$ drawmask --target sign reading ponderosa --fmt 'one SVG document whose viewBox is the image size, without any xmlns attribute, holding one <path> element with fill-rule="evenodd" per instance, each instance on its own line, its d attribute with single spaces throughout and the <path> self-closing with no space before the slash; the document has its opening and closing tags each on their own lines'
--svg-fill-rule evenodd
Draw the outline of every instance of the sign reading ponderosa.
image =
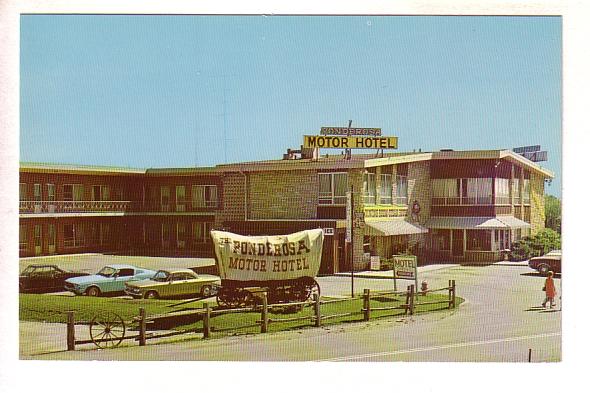
<svg viewBox="0 0 590 393">
<path fill-rule="evenodd" d="M 218 231 L 211 231 L 221 278 L 233 280 L 248 281 L 285 280 L 308 276 L 313 278 L 317 275 L 320 266 L 324 233 L 322 229 L 313 229 L 287 235 L 273 236 L 244 236 L 228 232 Z"/>
</svg>

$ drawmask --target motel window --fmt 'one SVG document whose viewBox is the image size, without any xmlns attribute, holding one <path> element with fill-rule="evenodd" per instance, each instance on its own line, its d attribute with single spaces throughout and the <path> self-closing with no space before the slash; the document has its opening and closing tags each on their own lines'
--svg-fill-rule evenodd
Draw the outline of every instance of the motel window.
<svg viewBox="0 0 590 393">
<path fill-rule="evenodd" d="M 183 186 L 176 186 L 176 210 L 177 212 L 181 212 L 185 211 L 185 186 L 181 185 Z"/>
<path fill-rule="evenodd" d="M 163 212 L 169 211 L 170 195 L 170 190 L 168 186 L 161 186 L 160 190 L 161 202 L 161 211 L 165 211 Z"/>
<path fill-rule="evenodd" d="M 364 173 L 363 186 L 364 204 L 376 204 L 376 177 L 375 173 Z"/>
<path fill-rule="evenodd" d="M 56 240 L 55 224 L 49 224 L 48 227 L 48 246 L 55 246 Z"/>
<path fill-rule="evenodd" d="M 209 207 L 207 208 L 217 207 L 217 185 L 192 185 L 192 207 L 196 208 Z"/>
<path fill-rule="evenodd" d="M 432 246 L 434 250 L 439 251 L 450 251 L 450 229 L 439 229 L 437 230 L 433 230 L 432 235 Z"/>
<path fill-rule="evenodd" d="M 520 179 L 518 178 L 514 178 L 513 180 L 513 184 L 512 191 L 514 199 L 514 204 L 516 205 L 520 205 Z"/>
<path fill-rule="evenodd" d="M 19 200 L 22 201 L 26 201 L 27 199 L 27 184 L 25 183 L 19 183 Z"/>
<path fill-rule="evenodd" d="M 170 243 L 170 224 L 166 223 L 162 223 L 161 233 L 162 247 L 166 248 L 169 247 Z"/>
<path fill-rule="evenodd" d="M 40 225 L 35 225 L 34 228 L 34 243 L 36 248 L 41 248 L 42 246 L 42 226 Z"/>
<path fill-rule="evenodd" d="M 22 224 L 20 225 L 19 226 L 19 250 L 22 251 L 26 251 L 28 248 L 28 239 L 27 226 L 23 224 Z"/>
<path fill-rule="evenodd" d="M 177 247 L 180 248 L 184 248 L 185 246 L 185 223 L 181 222 L 179 222 L 178 221 L 176 231 L 177 229 Z"/>
<path fill-rule="evenodd" d="M 530 204 L 530 180 L 528 179 L 524 179 L 523 182 L 522 203 L 527 205 Z"/>
<path fill-rule="evenodd" d="M 348 178 L 347 173 L 319 173 L 319 197 L 318 204 L 346 205 L 346 194 L 348 187 L 347 180 Z"/>
<path fill-rule="evenodd" d="M 495 205 L 510 205 L 510 196 L 509 179 L 505 178 L 495 178 Z"/>
<path fill-rule="evenodd" d="M 64 185 L 64 201 L 83 201 L 84 199 L 84 186 L 81 184 L 67 184 L 69 185 Z"/>
<path fill-rule="evenodd" d="M 398 175 L 397 177 L 396 175 L 396 188 L 397 192 L 396 203 L 398 204 L 402 204 L 407 205 L 408 203 L 408 183 L 407 176 L 402 175 Z"/>
<path fill-rule="evenodd" d="M 432 195 L 433 199 L 432 203 L 435 205 L 456 205 L 460 204 L 461 179 L 433 179 L 432 182 Z"/>
<path fill-rule="evenodd" d="M 70 224 L 64 224 L 64 247 L 68 248 L 69 247 L 78 247 L 84 245 L 84 229 L 82 224 L 76 224 L 78 225 Z"/>
<path fill-rule="evenodd" d="M 41 184 L 34 184 L 34 200 L 37 202 L 41 202 L 42 200 L 42 193 Z"/>
<path fill-rule="evenodd" d="M 92 200 L 95 201 L 108 201 L 110 198 L 110 188 L 109 186 L 101 185 L 97 185 L 92 187 Z"/>
<path fill-rule="evenodd" d="M 492 203 L 492 178 L 465 178 L 457 179 L 434 179 L 432 182 L 432 203 L 435 205 L 486 205 Z"/>
<path fill-rule="evenodd" d="M 462 204 L 473 205 L 484 205 L 492 203 L 492 178 L 470 178 L 461 180 L 466 184 L 466 191 L 467 189 L 466 197 Z"/>
<path fill-rule="evenodd" d="M 472 251 L 491 251 L 492 230 L 467 230 L 467 245 L 466 249 Z"/>
<path fill-rule="evenodd" d="M 508 230 L 494 230 L 494 241 L 492 244 L 492 251 L 499 251 L 510 248 L 510 231 Z"/>
<path fill-rule="evenodd" d="M 381 177 L 380 201 L 381 204 L 392 204 L 392 174 L 382 174 Z"/>
<path fill-rule="evenodd" d="M 193 222 L 192 226 L 193 240 L 194 243 L 208 243 L 211 241 L 210 234 L 211 227 L 211 223 L 207 222 Z"/>
<path fill-rule="evenodd" d="M 55 185 L 53 184 L 47 184 L 47 200 L 51 202 L 55 201 Z"/>
</svg>

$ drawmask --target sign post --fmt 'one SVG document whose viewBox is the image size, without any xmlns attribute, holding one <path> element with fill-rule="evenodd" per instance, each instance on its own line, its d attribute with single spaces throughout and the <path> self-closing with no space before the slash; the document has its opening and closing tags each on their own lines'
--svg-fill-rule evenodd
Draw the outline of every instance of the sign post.
<svg viewBox="0 0 590 393">
<path fill-rule="evenodd" d="M 352 192 L 353 188 L 351 185 L 351 191 L 347 192 L 346 215 L 346 234 L 345 239 L 346 251 L 346 255 L 351 265 L 351 297 L 354 297 L 354 264 L 352 248 L 352 217 L 353 213 L 352 209 L 353 205 L 353 197 Z"/>
<path fill-rule="evenodd" d="M 415 280 L 415 288 L 417 288 L 418 279 L 417 276 L 417 257 L 412 255 L 393 255 L 393 267 L 394 287 L 394 291 L 397 291 L 397 286 L 396 279 Z"/>
</svg>

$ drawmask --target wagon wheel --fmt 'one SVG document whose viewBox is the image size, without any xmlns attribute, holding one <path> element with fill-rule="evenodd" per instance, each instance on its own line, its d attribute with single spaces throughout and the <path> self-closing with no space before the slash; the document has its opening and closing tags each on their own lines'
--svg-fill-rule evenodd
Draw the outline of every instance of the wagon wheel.
<svg viewBox="0 0 590 393">
<path fill-rule="evenodd" d="M 288 299 L 287 301 L 304 301 L 308 299 L 311 295 L 311 286 L 302 283 L 298 283 L 292 287 L 291 288 L 292 299 Z"/>
<path fill-rule="evenodd" d="M 232 290 L 224 290 L 222 287 L 218 293 L 217 298 L 217 302 L 220 307 L 227 307 L 229 308 L 238 307 L 240 304 L 239 292 Z"/>
<path fill-rule="evenodd" d="M 317 294 L 319 297 L 321 294 L 321 290 L 319 285 L 316 280 L 312 280 L 312 282 L 308 283 L 306 286 L 308 293 L 308 299 L 312 298 L 314 294 Z"/>
<path fill-rule="evenodd" d="M 124 338 L 125 334 L 125 324 L 122 318 L 118 314 L 111 312 L 104 312 L 95 316 L 90 323 L 89 327 L 91 339 L 96 346 L 100 348 L 113 348 L 118 346 Z"/>
</svg>

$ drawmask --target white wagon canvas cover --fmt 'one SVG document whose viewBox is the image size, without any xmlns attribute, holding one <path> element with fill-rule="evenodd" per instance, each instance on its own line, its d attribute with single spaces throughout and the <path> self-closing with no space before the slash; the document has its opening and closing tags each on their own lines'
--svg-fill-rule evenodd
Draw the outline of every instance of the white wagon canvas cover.
<svg viewBox="0 0 590 393">
<path fill-rule="evenodd" d="M 216 257 L 221 279 L 245 281 L 263 281 L 296 279 L 302 277 L 315 277 L 319 271 L 321 259 L 323 242 L 323 229 L 314 229 L 302 231 L 287 235 L 269 236 L 245 236 L 223 231 L 210 231 L 215 247 Z"/>
</svg>

